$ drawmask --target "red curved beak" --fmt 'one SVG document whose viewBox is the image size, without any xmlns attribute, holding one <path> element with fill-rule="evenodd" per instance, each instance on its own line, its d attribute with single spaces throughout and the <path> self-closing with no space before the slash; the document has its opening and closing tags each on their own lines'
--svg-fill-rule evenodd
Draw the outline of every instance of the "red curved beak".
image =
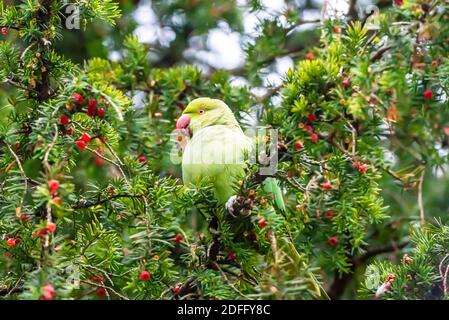
<svg viewBox="0 0 449 320">
<path fill-rule="evenodd" d="M 190 122 L 190 117 L 187 115 L 182 115 L 178 120 L 176 124 L 176 129 L 183 129 L 187 128 Z"/>
</svg>

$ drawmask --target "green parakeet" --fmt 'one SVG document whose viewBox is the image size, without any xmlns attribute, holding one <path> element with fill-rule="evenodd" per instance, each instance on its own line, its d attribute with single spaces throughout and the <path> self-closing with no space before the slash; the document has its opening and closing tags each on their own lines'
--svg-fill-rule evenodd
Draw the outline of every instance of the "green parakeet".
<svg viewBox="0 0 449 320">
<path fill-rule="evenodd" d="M 253 143 L 243 132 L 230 108 L 222 100 L 207 98 L 198 98 L 190 102 L 177 122 L 176 128 L 180 130 L 188 130 L 191 138 L 184 150 L 182 160 L 182 171 L 183 181 L 186 186 L 196 183 L 205 178 L 209 178 L 213 185 L 215 195 L 219 203 L 227 203 L 228 210 L 238 191 L 234 189 L 238 184 L 238 179 L 244 176 L 244 156 L 251 151 Z M 285 206 L 282 199 L 282 193 L 275 179 L 268 178 L 264 184 L 265 191 L 273 193 L 275 201 L 280 209 L 284 210 Z"/>
</svg>

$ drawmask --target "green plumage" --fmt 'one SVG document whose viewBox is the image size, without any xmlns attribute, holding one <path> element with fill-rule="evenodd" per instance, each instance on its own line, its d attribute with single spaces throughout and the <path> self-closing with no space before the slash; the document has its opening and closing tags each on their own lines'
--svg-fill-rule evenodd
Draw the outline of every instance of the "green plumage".
<svg viewBox="0 0 449 320">
<path fill-rule="evenodd" d="M 204 179 L 208 179 L 212 182 L 217 200 L 221 203 L 225 203 L 229 198 L 237 193 L 238 180 L 244 176 L 244 155 L 252 150 L 252 142 L 243 132 L 230 109 L 223 101 L 207 98 L 200 98 L 192 101 L 186 108 L 177 125 L 178 129 L 189 128 L 192 137 L 184 150 L 182 162 L 183 181 L 186 186 L 197 183 Z M 284 212 L 285 208 L 281 191 L 276 180 L 272 178 L 267 178 L 264 183 L 264 190 L 274 195 L 275 205 Z"/>
<path fill-rule="evenodd" d="M 194 184 L 204 178 L 210 179 L 214 186 L 215 195 L 220 203 L 226 202 L 231 196 L 237 194 L 235 188 L 238 183 L 238 179 L 244 175 L 244 167 L 243 158 L 245 151 L 250 148 L 250 142 L 246 137 L 240 128 L 223 126 L 224 125 L 215 125 L 202 129 L 193 135 L 183 154 L 183 180 L 185 185 Z"/>
</svg>

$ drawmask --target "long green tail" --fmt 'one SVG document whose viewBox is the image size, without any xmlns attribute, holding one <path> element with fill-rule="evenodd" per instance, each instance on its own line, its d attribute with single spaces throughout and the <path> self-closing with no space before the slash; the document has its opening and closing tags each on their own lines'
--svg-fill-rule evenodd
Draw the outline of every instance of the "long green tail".
<svg viewBox="0 0 449 320">
<path fill-rule="evenodd" d="M 263 183 L 263 187 L 265 192 L 270 193 L 274 195 L 274 199 L 275 205 L 281 212 L 285 212 L 286 210 L 284 201 L 281 189 L 278 182 L 275 178 L 271 177 L 265 179 Z"/>
</svg>

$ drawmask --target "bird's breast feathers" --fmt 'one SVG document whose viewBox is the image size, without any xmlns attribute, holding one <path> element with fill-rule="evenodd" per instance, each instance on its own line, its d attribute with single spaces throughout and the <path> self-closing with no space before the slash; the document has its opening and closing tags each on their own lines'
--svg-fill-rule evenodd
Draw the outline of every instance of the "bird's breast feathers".
<svg viewBox="0 0 449 320">
<path fill-rule="evenodd" d="M 197 132 L 189 142 L 185 148 L 182 161 L 184 166 L 187 165 L 226 165 L 239 164 L 243 165 L 245 155 L 245 151 L 250 152 L 251 148 L 251 141 L 243 132 L 240 128 L 223 126 L 224 125 L 216 125 L 203 128 Z"/>
</svg>

